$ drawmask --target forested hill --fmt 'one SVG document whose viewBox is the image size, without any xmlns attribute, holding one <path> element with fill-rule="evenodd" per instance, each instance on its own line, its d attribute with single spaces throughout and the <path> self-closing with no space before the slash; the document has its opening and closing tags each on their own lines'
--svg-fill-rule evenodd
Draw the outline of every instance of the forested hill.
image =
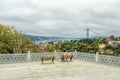
<svg viewBox="0 0 120 80">
<path fill-rule="evenodd" d="M 50 40 L 66 40 L 79 39 L 77 38 L 73 38 L 63 37 L 59 37 L 47 36 L 39 36 L 27 35 L 28 36 L 33 40 L 37 41 Z"/>
<path fill-rule="evenodd" d="M 85 38 L 74 38 L 64 37 L 60 37 L 48 36 L 38 36 L 30 35 L 26 35 L 29 37 L 34 41 L 38 41 L 51 40 L 74 40 L 87 39 Z M 95 37 L 91 37 L 90 39 L 95 39 L 100 37 L 97 36 L 93 36 Z M 103 38 L 108 38 L 105 36 L 103 36 Z"/>
</svg>

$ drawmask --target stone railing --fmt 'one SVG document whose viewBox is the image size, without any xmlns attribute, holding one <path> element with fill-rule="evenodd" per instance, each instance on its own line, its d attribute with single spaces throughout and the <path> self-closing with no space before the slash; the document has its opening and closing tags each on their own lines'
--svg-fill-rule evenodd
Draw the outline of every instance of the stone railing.
<svg viewBox="0 0 120 80">
<path fill-rule="evenodd" d="M 74 52 L 74 57 L 77 59 L 89 61 L 99 63 L 105 64 L 114 65 L 120 66 L 120 57 L 113 56 L 103 55 L 98 54 L 100 53 L 92 54 L 88 53 L 76 52 L 75 54 Z"/>
<path fill-rule="evenodd" d="M 48 52 L 44 53 L 33 53 L 27 52 L 29 53 L 19 54 L 0 54 L 0 63 L 8 63 L 23 62 L 33 62 L 40 61 L 40 57 L 43 56 L 47 56 L 54 55 L 56 59 L 56 60 L 60 60 L 60 55 L 64 52 L 54 52 L 48 53 L 50 52 L 46 53 Z M 98 54 L 100 53 L 93 54 L 81 52 L 75 52 L 77 51 L 73 52 L 70 52 L 72 55 L 73 53 L 74 59 L 83 60 L 94 62 L 99 63 L 113 65 L 120 65 L 120 57 L 111 56 L 103 55 Z"/>
<path fill-rule="evenodd" d="M 0 54 L 0 63 L 8 63 L 19 62 L 23 62 L 27 61 L 27 54 Z"/>
<path fill-rule="evenodd" d="M 0 54 L 0 63 L 9 63 L 22 62 L 31 62 L 40 61 L 40 57 L 43 56 L 47 56 L 54 55 L 54 53 L 31 53 L 27 52 L 29 53 L 17 54 Z"/>
<path fill-rule="evenodd" d="M 120 57 L 111 56 L 103 55 L 99 55 L 99 61 L 97 62 L 104 64 L 115 65 L 119 65 L 120 67 Z"/>
</svg>

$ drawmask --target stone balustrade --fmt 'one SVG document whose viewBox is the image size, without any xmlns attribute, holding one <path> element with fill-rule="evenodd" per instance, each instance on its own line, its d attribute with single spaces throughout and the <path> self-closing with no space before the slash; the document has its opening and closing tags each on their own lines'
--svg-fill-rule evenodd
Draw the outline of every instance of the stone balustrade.
<svg viewBox="0 0 120 80">
<path fill-rule="evenodd" d="M 56 59 L 56 60 L 60 60 L 60 55 L 64 52 L 58 52 L 54 51 L 56 52 L 52 52 L 40 53 L 33 53 L 27 52 L 29 53 L 15 54 L 0 54 L 0 63 L 11 63 L 26 62 L 33 62 L 40 61 L 40 57 L 43 56 L 49 56 L 54 55 Z M 120 64 L 120 57 L 111 56 L 105 55 L 101 55 L 98 53 L 94 54 L 81 52 L 75 52 L 77 51 L 73 52 L 70 52 L 72 55 L 73 53 L 74 59 L 80 60 L 84 60 L 92 62 L 100 63 L 104 64 L 115 65 L 119 66 Z"/>
</svg>

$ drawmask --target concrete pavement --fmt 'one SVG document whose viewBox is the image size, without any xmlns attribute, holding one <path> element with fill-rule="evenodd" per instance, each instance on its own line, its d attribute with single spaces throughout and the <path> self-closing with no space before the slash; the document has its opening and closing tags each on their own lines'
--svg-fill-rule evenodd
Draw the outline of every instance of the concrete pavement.
<svg viewBox="0 0 120 80">
<path fill-rule="evenodd" d="M 78 60 L 74 60 L 71 62 L 67 62 L 55 61 L 54 65 L 53 63 L 52 65 L 51 61 L 45 61 L 44 64 L 41 64 L 41 62 L 35 62 L 21 63 L 5 64 L 0 64 L 0 80 L 120 80 L 120 67 L 111 66 L 107 65 L 100 64 L 89 62 Z"/>
</svg>

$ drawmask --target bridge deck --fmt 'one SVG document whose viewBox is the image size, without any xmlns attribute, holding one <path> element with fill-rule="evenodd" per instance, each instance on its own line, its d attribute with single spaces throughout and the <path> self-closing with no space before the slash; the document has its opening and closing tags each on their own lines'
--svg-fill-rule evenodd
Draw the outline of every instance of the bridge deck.
<svg viewBox="0 0 120 80">
<path fill-rule="evenodd" d="M 47 61 L 43 64 L 40 63 L 42 62 L 35 62 L 21 63 L 5 64 L 0 64 L 0 80 L 120 80 L 120 67 L 111 66 L 107 65 L 100 64 L 89 62 L 77 60 L 72 61 L 74 62 L 64 62 L 56 61 L 55 64 L 51 64 L 51 61 Z"/>
</svg>

